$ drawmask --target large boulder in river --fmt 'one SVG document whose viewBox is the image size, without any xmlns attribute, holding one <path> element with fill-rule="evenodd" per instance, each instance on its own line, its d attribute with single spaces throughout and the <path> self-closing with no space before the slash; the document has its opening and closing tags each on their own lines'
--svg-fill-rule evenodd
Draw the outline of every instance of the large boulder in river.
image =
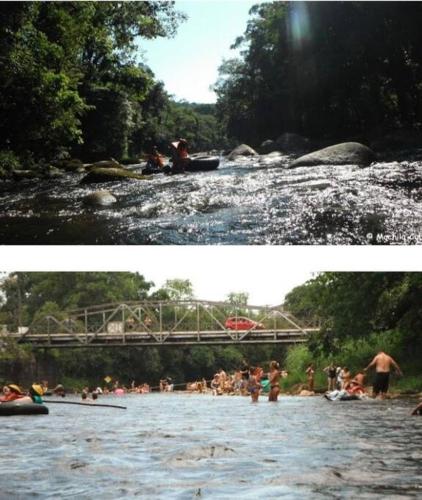
<svg viewBox="0 0 422 500">
<path fill-rule="evenodd" d="M 118 200 L 107 190 L 94 191 L 96 192 L 91 193 L 84 198 L 84 203 L 90 205 L 108 206 L 116 202 Z"/>
<path fill-rule="evenodd" d="M 292 162 L 288 167 L 291 168 L 306 166 L 329 165 L 347 165 L 347 164 L 363 166 L 367 166 L 376 159 L 373 151 L 366 146 L 356 142 L 347 142 L 328 147 L 302 156 Z"/>
<path fill-rule="evenodd" d="M 229 160 L 233 160 L 240 156 L 258 156 L 258 154 L 254 149 L 249 146 L 245 144 L 242 144 L 238 146 L 233 150 L 232 150 L 228 157 Z"/>
<path fill-rule="evenodd" d="M 88 173 L 81 181 L 81 183 L 94 183 L 114 181 L 120 181 L 124 180 L 135 179 L 142 180 L 148 178 L 144 176 L 136 173 L 124 168 L 113 168 L 93 167 Z"/>
<path fill-rule="evenodd" d="M 259 152 L 262 154 L 268 154 L 278 150 L 278 146 L 276 141 L 268 139 L 263 142 L 262 142 L 259 148 Z"/>
<path fill-rule="evenodd" d="M 311 144 L 309 139 L 294 133 L 285 133 L 277 138 L 276 143 L 277 149 L 282 151 L 286 153 L 296 153 L 309 151 L 311 148 Z"/>
</svg>

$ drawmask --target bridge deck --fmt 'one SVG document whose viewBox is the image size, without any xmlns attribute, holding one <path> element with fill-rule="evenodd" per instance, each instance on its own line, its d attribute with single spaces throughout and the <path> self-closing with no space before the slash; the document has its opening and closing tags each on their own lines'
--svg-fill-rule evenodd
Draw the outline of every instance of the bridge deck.
<svg viewBox="0 0 422 500">
<path fill-rule="evenodd" d="M 4 333 L 8 337 L 20 343 L 29 343 L 36 347 L 48 348 L 53 347 L 98 347 L 102 346 L 143 345 L 239 344 L 244 343 L 257 344 L 290 343 L 305 342 L 310 334 L 320 329 L 305 325 L 281 306 L 274 307 L 246 305 L 242 307 L 228 303 L 193 300 L 186 301 L 143 301 L 96 305 L 77 310 L 45 315 L 37 318 L 27 327 L 20 327 L 17 333 Z M 231 330 L 226 322 L 241 321 L 242 316 L 248 325 L 252 325 L 249 330 Z"/>
<path fill-rule="evenodd" d="M 137 346 L 160 345 L 231 344 L 251 344 L 296 343 L 307 341 L 308 335 L 318 329 L 308 329 L 301 331 L 289 329 L 281 330 L 258 330 L 240 331 L 220 330 L 200 332 L 196 331 L 174 332 L 161 332 L 133 331 L 122 333 L 108 333 L 104 332 L 94 333 L 72 333 L 64 332 L 51 334 L 45 333 L 27 333 L 24 340 L 35 346 L 48 348 L 59 347 L 106 347 L 130 345 Z M 14 333 L 8 336 L 20 340 L 21 334 Z"/>
</svg>

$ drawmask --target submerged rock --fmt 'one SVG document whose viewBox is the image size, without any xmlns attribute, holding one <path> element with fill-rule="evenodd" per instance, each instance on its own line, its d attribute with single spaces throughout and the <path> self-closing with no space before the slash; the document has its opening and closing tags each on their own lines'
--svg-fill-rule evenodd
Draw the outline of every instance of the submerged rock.
<svg viewBox="0 0 422 500">
<path fill-rule="evenodd" d="M 359 143 L 353 142 L 347 142 L 327 147 L 302 156 L 292 162 L 288 167 L 291 168 L 306 166 L 329 165 L 352 165 L 367 166 L 375 160 L 375 153 L 369 148 Z"/>
<path fill-rule="evenodd" d="M 81 181 L 81 183 L 93 183 L 115 181 L 127 180 L 132 179 L 143 180 L 149 178 L 145 176 L 136 173 L 124 168 L 113 168 L 93 167 L 88 173 Z"/>
<path fill-rule="evenodd" d="M 302 389 L 298 395 L 302 397 L 314 396 L 315 394 L 315 392 L 313 391 L 311 391 L 304 389 L 303 390 Z"/>
<path fill-rule="evenodd" d="M 84 198 L 84 203 L 91 205 L 107 206 L 117 202 L 117 199 L 107 190 L 94 191 L 96 192 L 91 193 Z"/>
<path fill-rule="evenodd" d="M 238 146 L 233 150 L 232 150 L 228 157 L 229 160 L 233 160 L 240 156 L 258 156 L 258 154 L 254 149 L 249 146 L 245 144 L 242 144 Z"/>
</svg>

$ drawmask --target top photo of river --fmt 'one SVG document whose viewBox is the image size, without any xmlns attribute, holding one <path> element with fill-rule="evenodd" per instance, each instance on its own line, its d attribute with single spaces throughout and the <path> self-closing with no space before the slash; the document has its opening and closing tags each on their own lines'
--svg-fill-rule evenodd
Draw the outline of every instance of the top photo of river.
<svg viewBox="0 0 422 500">
<path fill-rule="evenodd" d="M 422 2 L 309 2 L 197 1 L 163 2 L 0 2 L 0 245 L 418 245 L 422 240 Z"/>
</svg>

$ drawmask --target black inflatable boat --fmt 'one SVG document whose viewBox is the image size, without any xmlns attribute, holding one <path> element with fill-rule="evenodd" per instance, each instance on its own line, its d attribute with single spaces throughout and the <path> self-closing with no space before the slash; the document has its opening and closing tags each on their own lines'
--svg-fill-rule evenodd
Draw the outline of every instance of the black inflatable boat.
<svg viewBox="0 0 422 500">
<path fill-rule="evenodd" d="M 0 416 L 26 415 L 31 415 L 48 414 L 49 412 L 48 408 L 42 404 L 30 403 L 18 404 L 20 403 L 16 401 L 11 401 L 13 402 L 0 403 Z"/>
<path fill-rule="evenodd" d="M 220 161 L 219 156 L 203 156 L 197 157 L 190 158 L 189 163 L 185 167 L 185 172 L 194 172 L 209 171 L 217 169 L 219 165 Z M 149 175 L 161 173 L 170 174 L 174 173 L 169 165 L 162 168 L 154 167 L 147 165 L 142 171 L 142 175 Z"/>
</svg>

